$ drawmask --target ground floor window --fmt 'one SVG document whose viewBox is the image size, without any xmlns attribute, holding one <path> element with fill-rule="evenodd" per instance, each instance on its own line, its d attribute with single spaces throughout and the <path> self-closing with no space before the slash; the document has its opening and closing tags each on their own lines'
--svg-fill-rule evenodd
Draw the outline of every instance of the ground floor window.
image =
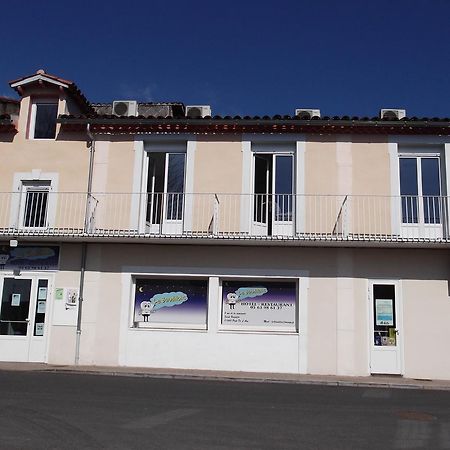
<svg viewBox="0 0 450 450">
<path fill-rule="evenodd" d="M 136 278 L 134 283 L 133 326 L 137 328 L 150 328 L 154 327 L 206 329 L 207 325 L 208 279 L 164 278 Z"/>
<path fill-rule="evenodd" d="M 295 281 L 274 281 L 241 279 L 239 280 L 222 280 L 222 312 L 221 316 L 222 326 L 235 329 L 245 329 L 267 331 L 289 331 L 294 332 L 298 330 L 297 318 L 298 298 L 298 287 Z"/>
</svg>

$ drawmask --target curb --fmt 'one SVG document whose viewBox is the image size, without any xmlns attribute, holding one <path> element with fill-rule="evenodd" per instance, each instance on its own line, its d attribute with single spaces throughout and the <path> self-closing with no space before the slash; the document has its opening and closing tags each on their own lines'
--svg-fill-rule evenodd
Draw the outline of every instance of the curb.
<svg viewBox="0 0 450 450">
<path fill-rule="evenodd" d="M 102 370 L 84 370 L 65 368 L 51 367 L 47 368 L 27 370 L 21 369 L 19 371 L 47 373 L 60 373 L 124 377 L 189 380 L 206 381 L 236 382 L 257 383 L 286 384 L 311 385 L 343 387 L 373 388 L 392 389 L 429 390 L 450 391 L 450 385 L 415 383 L 381 382 L 352 380 L 329 380 L 268 378 L 263 376 L 259 378 L 255 377 L 217 375 L 172 373 L 154 373 L 134 371 L 124 372 L 126 371 Z M 0 366 L 0 371 L 14 371 L 14 369 L 5 369 Z"/>
</svg>

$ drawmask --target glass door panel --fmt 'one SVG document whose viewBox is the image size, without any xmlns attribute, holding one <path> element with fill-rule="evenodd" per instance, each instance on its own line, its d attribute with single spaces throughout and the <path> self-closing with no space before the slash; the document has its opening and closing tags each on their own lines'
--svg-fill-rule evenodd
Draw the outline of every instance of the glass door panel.
<svg viewBox="0 0 450 450">
<path fill-rule="evenodd" d="M 396 316 L 395 311 L 395 285 L 373 284 L 373 331 L 374 329 L 373 344 L 376 346 L 396 346 L 397 344 Z"/>
<path fill-rule="evenodd" d="M 260 223 L 267 224 L 268 218 L 268 203 L 270 178 L 270 163 L 267 156 L 260 155 L 255 155 L 254 182 L 254 193 L 255 197 L 254 202 L 254 221 Z"/>
<path fill-rule="evenodd" d="M 290 155 L 276 155 L 275 159 L 274 202 L 274 221 L 292 222 L 293 200 L 293 157 Z"/>
<path fill-rule="evenodd" d="M 165 153 L 149 153 L 149 163 L 147 187 L 147 203 L 146 220 L 149 225 L 161 225 L 164 200 L 163 202 L 163 196 L 165 180 Z"/>
<path fill-rule="evenodd" d="M 28 331 L 31 289 L 32 279 L 23 279 L 5 278 L 3 283 L 2 298 L 0 309 L 0 335 L 21 336 L 27 336 Z"/>
<path fill-rule="evenodd" d="M 441 194 L 440 181 L 439 158 L 421 158 L 421 174 L 424 217 L 424 222 L 427 224 L 433 224 L 440 223 L 441 212 L 440 211 L 440 196 Z"/>
<path fill-rule="evenodd" d="M 168 154 L 167 184 L 166 190 L 167 194 L 167 199 L 166 220 L 182 220 L 183 216 L 184 190 L 185 166 L 185 154 L 181 153 L 176 153 L 172 154 Z"/>
<path fill-rule="evenodd" d="M 402 219 L 403 223 L 418 223 L 418 188 L 417 165 L 416 158 L 400 158 L 399 164 L 400 170 L 400 189 L 402 209 Z"/>
</svg>

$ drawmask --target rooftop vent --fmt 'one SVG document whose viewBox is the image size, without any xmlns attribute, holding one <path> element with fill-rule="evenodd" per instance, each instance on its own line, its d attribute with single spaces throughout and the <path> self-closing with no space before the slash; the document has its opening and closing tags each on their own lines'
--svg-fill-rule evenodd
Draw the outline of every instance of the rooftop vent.
<svg viewBox="0 0 450 450">
<path fill-rule="evenodd" d="M 380 117 L 381 119 L 392 120 L 398 120 L 404 118 L 406 115 L 406 110 L 402 109 L 381 109 L 380 113 Z"/>
<path fill-rule="evenodd" d="M 302 118 L 306 118 L 310 119 L 314 117 L 319 117 L 320 119 L 321 114 L 320 109 L 314 109 L 298 108 L 300 109 L 295 109 L 295 114 L 296 116 L 300 116 Z"/>
<path fill-rule="evenodd" d="M 128 100 L 121 100 L 117 101 L 113 101 L 113 114 L 119 116 L 136 116 L 137 114 L 137 103 L 136 101 Z"/>
<path fill-rule="evenodd" d="M 208 105 L 189 105 L 191 106 L 186 106 L 186 117 L 195 118 L 202 117 L 211 116 L 211 107 Z"/>
</svg>

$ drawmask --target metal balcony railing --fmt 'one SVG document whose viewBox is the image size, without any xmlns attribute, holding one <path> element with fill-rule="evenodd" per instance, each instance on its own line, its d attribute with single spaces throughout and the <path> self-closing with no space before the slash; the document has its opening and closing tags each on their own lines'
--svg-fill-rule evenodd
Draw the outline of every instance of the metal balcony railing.
<svg viewBox="0 0 450 450">
<path fill-rule="evenodd" d="M 54 192 L 46 190 L 9 193 L 0 193 L 0 236 L 22 235 L 37 236 L 81 236 L 85 237 L 124 236 L 149 237 L 204 237 L 222 239 L 265 239 L 275 240 L 286 239 L 352 241 L 420 241 L 449 242 L 449 196 L 398 196 L 306 195 L 272 194 L 180 193 L 92 193 Z"/>
</svg>

